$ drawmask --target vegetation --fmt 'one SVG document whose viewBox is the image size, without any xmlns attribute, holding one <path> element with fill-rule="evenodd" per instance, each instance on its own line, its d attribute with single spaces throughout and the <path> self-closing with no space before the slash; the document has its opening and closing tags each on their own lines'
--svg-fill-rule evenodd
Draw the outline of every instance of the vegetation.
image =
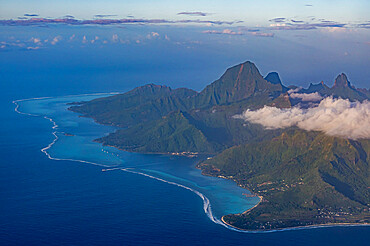
<svg viewBox="0 0 370 246">
<path fill-rule="evenodd" d="M 247 188 L 256 194 L 263 197 L 262 202 L 254 209 L 244 214 L 230 215 L 225 216 L 224 220 L 228 223 L 239 228 L 248 229 L 272 229 L 286 227 L 328 223 L 351 222 L 369 222 L 370 218 L 369 166 L 370 140 L 356 141 L 328 136 L 321 133 L 292 129 L 271 140 L 255 144 L 249 144 L 238 146 L 228 149 L 211 159 L 207 160 L 200 164 L 204 174 L 215 176 L 229 177 L 236 181 L 240 186 Z"/>
<path fill-rule="evenodd" d="M 136 88 L 124 94 L 121 94 L 104 98 L 100 98 L 87 102 L 82 102 L 69 108 L 71 110 L 82 114 L 87 117 L 92 117 L 98 122 L 104 124 L 113 125 L 121 127 L 128 127 L 140 123 L 158 119 L 176 110 L 187 110 L 189 107 L 188 103 L 186 99 L 197 93 L 189 89 L 181 88 L 173 90 L 170 87 L 150 84 Z"/>
<path fill-rule="evenodd" d="M 215 156 L 199 164 L 204 174 L 224 177 L 234 180 L 240 185 L 263 197 L 262 202 L 254 209 L 243 214 L 227 215 L 223 218 L 228 224 L 245 229 L 268 229 L 326 223 L 349 222 L 369 222 L 369 170 L 370 140 L 355 141 L 327 136 L 316 132 L 307 132 L 295 129 L 281 130 L 265 130 L 262 126 L 248 123 L 233 117 L 247 109 L 255 110 L 266 105 L 282 108 L 288 108 L 299 102 L 299 99 L 291 100 L 287 91 L 298 87 L 291 86 L 288 88 L 282 85 L 278 74 L 274 72 L 263 78 L 254 64 L 249 61 L 229 69 L 217 80 L 200 92 L 183 88 L 177 89 L 151 84 L 140 87 L 123 94 L 93 100 L 89 102 L 76 102 L 71 104 L 70 110 L 94 119 L 99 123 L 117 126 L 119 130 L 95 141 L 128 151 L 154 153 L 188 154 L 207 153 Z M 331 88 L 322 83 L 310 86 L 297 93 L 311 93 L 316 92 L 324 96 L 340 97 L 361 101 L 369 98 L 370 92 L 366 89 L 357 89 L 349 83 L 345 74 L 340 74 Z"/>
<path fill-rule="evenodd" d="M 166 153 L 185 152 L 193 152 L 214 153 L 217 146 L 209 141 L 202 132 L 189 122 L 189 119 L 185 117 L 183 112 L 179 111 L 170 114 L 158 120 L 143 124 L 139 124 L 130 128 L 120 130 L 108 136 L 98 139 L 97 141 L 115 146 L 121 149 L 129 151 L 144 152 Z"/>
<path fill-rule="evenodd" d="M 238 114 L 247 108 L 259 108 L 266 104 L 284 107 L 290 107 L 289 100 L 280 95 L 285 90 L 281 83 L 270 83 L 262 77 L 253 63 L 247 62 L 227 70 L 223 76 L 199 93 L 188 89 L 182 88 L 174 90 L 168 87 L 151 84 L 136 88 L 126 93 L 105 98 L 101 98 L 86 102 L 73 103 L 69 109 L 82 114 L 86 117 L 92 117 L 99 123 L 117 126 L 123 128 L 112 134 L 98 140 L 104 144 L 118 147 L 127 150 L 141 152 L 157 152 L 161 153 L 189 151 L 203 153 L 215 153 L 232 146 L 247 141 L 258 141 L 262 139 L 270 138 L 279 133 L 279 131 L 272 135 L 259 126 L 248 124 L 243 125 L 240 121 L 233 118 L 234 114 Z M 181 111 L 182 120 L 173 120 L 173 113 Z M 154 143 L 151 139 L 162 138 Z M 186 124 L 189 131 L 183 131 Z"/>
</svg>

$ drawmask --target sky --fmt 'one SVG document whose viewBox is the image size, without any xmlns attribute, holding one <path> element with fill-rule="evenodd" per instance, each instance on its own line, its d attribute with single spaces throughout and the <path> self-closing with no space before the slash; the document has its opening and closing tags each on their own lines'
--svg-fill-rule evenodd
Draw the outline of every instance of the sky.
<svg viewBox="0 0 370 246">
<path fill-rule="evenodd" d="M 317 83 L 322 80 L 329 85 L 333 84 L 334 79 L 340 72 L 345 72 L 354 86 L 370 88 L 370 72 L 368 68 L 370 63 L 370 1 L 362 0 L 335 0 L 308 1 L 266 0 L 260 1 L 238 0 L 221 1 L 199 0 L 176 1 L 160 0 L 123 0 L 98 1 L 90 0 L 0 0 L 0 65 L 7 68 L 1 72 L 22 71 L 40 70 L 44 73 L 57 70 L 64 74 L 73 71 L 72 64 L 76 67 L 90 66 L 105 73 L 111 73 L 111 79 L 116 81 L 134 79 L 140 83 L 155 82 L 175 86 L 186 86 L 199 90 L 220 76 L 226 68 L 248 60 L 254 61 L 263 75 L 271 71 L 278 71 L 285 85 L 294 84 L 305 87 L 310 83 Z M 130 76 L 127 69 L 131 69 Z M 8 75 L 2 77 L 9 79 Z"/>
<path fill-rule="evenodd" d="M 117 18 L 124 18 L 128 16 L 133 16 L 136 18 L 152 18 L 181 19 L 185 17 L 177 13 L 186 12 L 201 12 L 206 14 L 205 18 L 210 18 L 214 20 L 222 20 L 226 21 L 239 20 L 247 22 L 254 25 L 259 25 L 266 24 L 269 19 L 280 17 L 304 19 L 309 16 L 314 16 L 318 18 L 323 18 L 328 20 L 350 22 L 361 22 L 369 20 L 368 11 L 370 7 L 369 1 L 365 0 L 288 0 L 264 0 L 260 1 L 242 0 L 189 0 L 185 1 L 167 0 L 109 0 L 105 1 L 89 0 L 7 0 L 1 0 L 1 19 L 7 19 L 16 18 L 22 16 L 26 13 L 33 14 L 37 14 L 43 17 L 61 17 L 67 15 L 71 15 L 81 19 L 89 19 L 99 14 L 110 15 L 116 15 Z"/>
</svg>

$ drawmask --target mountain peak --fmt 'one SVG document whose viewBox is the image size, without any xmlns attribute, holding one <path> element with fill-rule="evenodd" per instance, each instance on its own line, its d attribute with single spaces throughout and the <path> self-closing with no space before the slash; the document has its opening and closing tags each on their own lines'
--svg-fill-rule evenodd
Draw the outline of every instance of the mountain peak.
<svg viewBox="0 0 370 246">
<path fill-rule="evenodd" d="M 277 72 L 270 72 L 264 79 L 273 84 L 282 84 L 282 83 L 279 76 Z"/>
<path fill-rule="evenodd" d="M 258 69 L 255 65 L 255 64 L 249 61 L 246 61 L 246 62 L 239 64 L 228 69 L 226 71 L 221 77 L 220 79 L 228 83 L 235 88 L 244 87 L 249 81 L 247 80 L 256 80 L 263 79 Z"/>
<path fill-rule="evenodd" d="M 244 72 L 259 73 L 258 69 L 255 64 L 250 61 L 246 61 L 246 62 L 239 64 L 227 69 L 225 73 L 226 74 L 228 72 L 237 70 L 240 73 Z"/>
<path fill-rule="evenodd" d="M 255 64 L 249 61 L 245 62 L 227 69 L 225 73 L 221 77 L 221 78 L 209 85 L 200 93 L 200 98 L 201 104 L 208 105 L 222 104 L 239 101 L 255 95 L 267 94 L 271 94 L 282 92 L 282 84 L 277 84 L 269 83 L 263 78 Z"/>
<path fill-rule="evenodd" d="M 351 85 L 347 78 L 347 76 L 343 73 L 339 74 L 335 80 L 334 86 L 332 87 L 351 87 Z"/>
</svg>

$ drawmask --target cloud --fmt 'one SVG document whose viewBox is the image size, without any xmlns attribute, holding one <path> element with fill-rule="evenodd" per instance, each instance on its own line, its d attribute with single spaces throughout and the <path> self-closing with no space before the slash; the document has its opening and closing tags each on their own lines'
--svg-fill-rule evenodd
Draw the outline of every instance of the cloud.
<svg viewBox="0 0 370 246">
<path fill-rule="evenodd" d="M 112 14 L 114 15 L 110 14 L 97 14 L 99 15 L 94 15 L 94 18 L 102 18 L 113 17 L 118 16 L 116 15 Z"/>
<path fill-rule="evenodd" d="M 251 35 L 261 37 L 274 37 L 274 33 L 257 32 L 250 32 Z"/>
<path fill-rule="evenodd" d="M 251 35 L 261 37 L 274 37 L 274 34 L 272 33 L 268 33 L 262 32 L 257 29 L 258 30 L 255 30 L 243 29 L 247 31 L 247 32 L 238 31 L 234 31 L 230 29 L 225 29 L 220 31 L 218 30 L 206 30 L 201 33 L 214 34 L 218 34 L 235 35 Z"/>
<path fill-rule="evenodd" d="M 82 39 L 82 43 L 84 43 L 84 44 L 88 42 L 86 36 L 84 35 Z"/>
<path fill-rule="evenodd" d="M 20 40 L 16 40 L 15 42 L 11 42 L 9 43 L 2 41 L 0 43 L 2 46 L 6 46 L 3 48 L 8 47 L 18 47 L 22 48 L 26 46 L 26 44 L 25 43 L 21 43 Z"/>
<path fill-rule="evenodd" d="M 297 20 L 291 19 L 291 22 L 296 23 L 304 23 L 304 21 Z"/>
<path fill-rule="evenodd" d="M 313 5 L 311 4 L 305 4 L 306 7 L 313 7 Z"/>
<path fill-rule="evenodd" d="M 41 48 L 38 46 L 36 47 L 28 47 L 25 49 L 30 50 L 37 50 Z"/>
<path fill-rule="evenodd" d="M 286 18 L 280 17 L 276 18 L 274 18 L 269 20 L 270 22 L 281 23 L 286 21 Z"/>
<path fill-rule="evenodd" d="M 94 36 L 96 37 L 89 42 L 92 43 L 92 44 L 99 40 L 100 39 L 99 36 Z"/>
<path fill-rule="evenodd" d="M 275 34 L 273 33 L 264 32 L 259 28 L 247 28 L 243 27 L 245 28 L 241 28 L 241 30 L 248 32 L 244 34 L 249 35 L 251 35 L 259 37 L 274 37 Z"/>
<path fill-rule="evenodd" d="M 296 92 L 300 92 L 298 91 L 302 90 L 302 87 L 298 87 L 294 89 L 290 89 L 288 92 L 288 94 L 295 93 Z"/>
<path fill-rule="evenodd" d="M 360 28 L 370 29 L 368 28 L 370 28 L 370 22 L 364 22 L 366 23 L 357 24 L 356 26 Z"/>
<path fill-rule="evenodd" d="M 322 30 L 328 32 L 333 33 L 338 33 L 349 32 L 352 30 L 342 27 L 327 27 L 324 29 Z"/>
<path fill-rule="evenodd" d="M 176 14 L 178 15 L 182 15 L 197 16 L 206 16 L 210 14 L 202 12 L 201 12 L 197 11 L 199 12 L 180 12 Z"/>
<path fill-rule="evenodd" d="M 239 31 L 240 32 L 236 32 L 229 29 L 225 29 L 221 31 L 215 30 L 206 30 L 201 33 L 214 34 L 220 34 L 235 35 L 243 35 L 243 33 Z"/>
<path fill-rule="evenodd" d="M 333 99 L 331 96 L 322 100 L 316 107 L 305 109 L 294 107 L 287 109 L 281 109 L 274 107 L 265 106 L 264 108 L 254 111 L 247 110 L 243 114 L 234 116 L 235 117 L 253 123 L 262 125 L 267 129 L 271 129 L 286 128 L 295 126 L 308 131 L 321 131 L 328 135 L 342 137 L 352 139 L 370 139 L 370 102 L 366 100 L 362 102 L 351 102 L 346 99 Z"/>
<path fill-rule="evenodd" d="M 300 21 L 296 21 L 292 20 L 294 22 L 292 23 L 278 23 L 270 24 L 270 28 L 273 30 L 310 30 L 320 28 L 344 28 L 348 25 L 347 24 L 330 21 L 322 20 L 321 22 L 317 23 L 301 23 Z"/>
<path fill-rule="evenodd" d="M 112 41 L 115 43 L 119 41 L 119 38 L 117 34 L 113 34 L 112 37 Z"/>
<path fill-rule="evenodd" d="M 214 24 L 215 25 L 222 25 L 224 24 L 231 25 L 237 22 L 233 21 L 217 21 L 201 20 L 180 20 L 178 21 L 174 21 L 171 23 L 194 23 L 210 25 Z"/>
<path fill-rule="evenodd" d="M 319 101 L 323 99 L 323 97 L 317 92 L 313 93 L 290 93 L 289 96 L 290 98 L 295 99 L 300 99 L 305 102 L 312 101 Z"/>
<path fill-rule="evenodd" d="M 36 38 L 32 37 L 31 39 L 31 43 L 32 42 L 36 44 L 41 44 L 41 39 L 40 38 Z"/>
<path fill-rule="evenodd" d="M 53 45 L 54 45 L 59 42 L 62 38 L 61 36 L 58 36 L 54 37 L 50 43 Z"/>
<path fill-rule="evenodd" d="M 249 32 L 259 32 L 260 30 L 261 29 L 253 28 L 255 29 L 247 28 L 243 28 L 243 30 L 245 30 Z"/>
<path fill-rule="evenodd" d="M 57 24 L 80 25 L 103 25 L 126 24 L 178 24 L 180 23 L 185 24 L 189 23 L 215 25 L 231 25 L 237 22 L 233 21 L 222 21 L 200 20 L 179 20 L 153 19 L 137 19 L 133 18 L 121 19 L 104 19 L 80 20 L 72 18 L 59 18 L 54 19 L 50 18 L 30 18 L 32 19 L 21 20 L 23 19 L 12 20 L 14 19 L 6 20 L 0 20 L 0 24 L 5 25 L 16 25 L 25 26 L 45 24 Z"/>
<path fill-rule="evenodd" d="M 149 33 L 147 36 L 146 35 L 147 39 L 152 39 L 153 37 L 153 39 L 161 37 L 160 36 L 160 34 L 156 32 L 153 32 Z"/>
<path fill-rule="evenodd" d="M 29 17 L 36 17 L 40 15 L 36 14 L 24 14 L 24 16 Z"/>
</svg>

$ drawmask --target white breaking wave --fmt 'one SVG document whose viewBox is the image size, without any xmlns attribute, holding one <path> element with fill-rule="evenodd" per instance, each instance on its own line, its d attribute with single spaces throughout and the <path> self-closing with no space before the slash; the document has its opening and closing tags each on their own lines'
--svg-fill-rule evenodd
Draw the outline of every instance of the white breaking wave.
<svg viewBox="0 0 370 246">
<path fill-rule="evenodd" d="M 255 234 L 260 233 L 266 233 L 286 231 L 297 230 L 308 229 L 323 228 L 327 227 L 346 226 L 368 226 L 367 224 L 363 224 L 353 225 L 350 224 L 346 225 L 321 225 L 307 226 L 288 228 L 271 230 L 259 231 L 253 231 L 237 229 L 237 228 L 230 226 L 224 223 L 220 220 L 215 217 L 214 216 L 211 209 L 211 205 L 209 200 L 205 195 L 198 191 L 186 186 L 170 181 L 157 177 L 141 172 L 130 170 L 128 170 L 132 168 L 123 168 L 119 170 L 121 170 L 127 172 L 136 174 L 144 176 L 153 179 L 169 184 L 177 186 L 191 191 L 199 196 L 203 201 L 203 209 L 206 214 L 211 221 L 217 224 L 221 225 L 230 230 L 231 230 L 244 233 L 251 233 Z"/>
<path fill-rule="evenodd" d="M 126 172 L 140 175 L 160 181 L 166 183 L 180 187 L 191 191 L 198 195 L 203 201 L 203 209 L 206 214 L 211 221 L 217 224 L 221 225 L 230 230 L 245 233 L 269 233 L 273 232 L 295 230 L 320 228 L 324 227 L 345 226 L 368 226 L 367 224 L 351 225 L 323 225 L 313 226 L 299 227 L 283 229 L 273 230 L 259 231 L 255 231 L 241 230 L 228 225 L 224 223 L 213 215 L 210 202 L 206 196 L 200 192 L 189 187 L 170 181 L 165 180 L 151 175 L 140 172 L 129 170 L 131 168 L 117 168 L 99 163 L 96 163 L 82 160 L 74 159 L 70 159 L 56 158 L 51 156 L 47 151 L 49 149 L 56 143 L 59 138 L 57 135 L 57 131 L 51 132 L 55 138 L 50 144 L 41 150 L 48 158 L 52 160 L 71 161 L 85 163 L 108 168 L 101 171 L 121 170 Z M 44 116 L 34 114 L 26 113 L 20 111 L 18 102 L 30 100 L 34 100 L 49 99 L 54 97 L 42 97 L 38 98 L 35 98 L 16 100 L 12 102 L 16 105 L 15 112 L 26 115 L 42 117 L 48 120 L 53 123 L 52 129 L 56 129 L 58 126 L 55 121 L 51 118 Z M 117 94 L 119 94 L 115 92 L 113 93 L 104 93 L 86 94 L 76 95 L 60 96 L 63 97 L 83 96 L 92 95 Z"/>
<path fill-rule="evenodd" d="M 198 191 L 186 186 L 173 182 L 169 181 L 147 174 L 126 169 L 120 169 L 126 172 L 137 174 L 173 185 L 189 190 L 193 192 L 199 196 L 203 201 L 203 209 L 206 214 L 211 221 L 217 224 L 222 225 L 232 230 L 237 230 L 225 224 L 214 216 L 211 209 L 211 205 L 209 199 L 205 195 Z M 105 167 L 102 171 L 109 171 L 116 170 L 119 168 L 112 168 L 112 166 L 81 160 L 74 159 L 58 158 L 52 157 L 47 151 L 56 143 L 59 138 L 57 135 L 57 131 L 52 132 L 54 139 L 50 144 L 41 150 L 49 159 L 54 160 L 73 161 L 85 163 Z M 44 97 L 40 98 L 36 98 L 17 100 L 12 102 L 16 105 L 15 111 L 18 113 L 27 115 L 32 116 L 42 116 L 40 115 L 25 113 L 20 111 L 18 102 L 23 101 L 30 100 L 34 100 L 49 99 L 52 97 Z M 52 118 L 45 116 L 42 117 L 50 121 L 53 125 L 52 129 L 56 129 L 58 126 Z M 96 95 L 98 94 L 93 94 Z"/>
<path fill-rule="evenodd" d="M 16 105 L 15 110 L 17 113 L 30 116 L 39 117 L 43 117 L 43 118 L 48 120 L 53 124 L 52 129 L 57 129 L 58 125 L 56 123 L 52 118 L 45 116 L 34 114 L 22 112 L 19 110 L 20 106 L 18 102 L 35 100 L 39 100 L 55 98 L 73 97 L 78 96 L 82 96 L 107 95 L 111 95 L 118 94 L 118 92 L 113 92 L 111 93 L 97 93 L 89 94 L 71 95 L 56 97 L 42 97 L 25 99 L 15 100 L 12 103 Z M 61 161 L 72 161 L 90 164 L 98 166 L 107 167 L 111 167 L 113 166 L 105 165 L 100 163 L 96 163 L 88 161 L 74 159 L 62 158 L 56 158 L 51 156 L 47 151 L 49 149 L 56 143 L 59 138 L 57 135 L 57 131 L 55 131 L 51 133 L 54 137 L 54 140 L 47 146 L 41 149 L 41 153 L 42 151 L 49 159 Z"/>
<path fill-rule="evenodd" d="M 212 210 L 211 209 L 211 205 L 209 200 L 205 195 L 198 191 L 184 185 L 180 184 L 150 175 L 145 173 L 129 170 L 129 168 L 123 168 L 125 169 L 121 169 L 121 170 L 126 172 L 138 174 L 143 176 L 157 180 L 163 182 L 180 187 L 191 191 L 198 195 L 203 201 L 203 209 L 206 214 L 209 218 L 210 220 L 217 224 L 224 225 L 222 226 L 229 227 L 220 220 L 213 216 Z"/>
</svg>

